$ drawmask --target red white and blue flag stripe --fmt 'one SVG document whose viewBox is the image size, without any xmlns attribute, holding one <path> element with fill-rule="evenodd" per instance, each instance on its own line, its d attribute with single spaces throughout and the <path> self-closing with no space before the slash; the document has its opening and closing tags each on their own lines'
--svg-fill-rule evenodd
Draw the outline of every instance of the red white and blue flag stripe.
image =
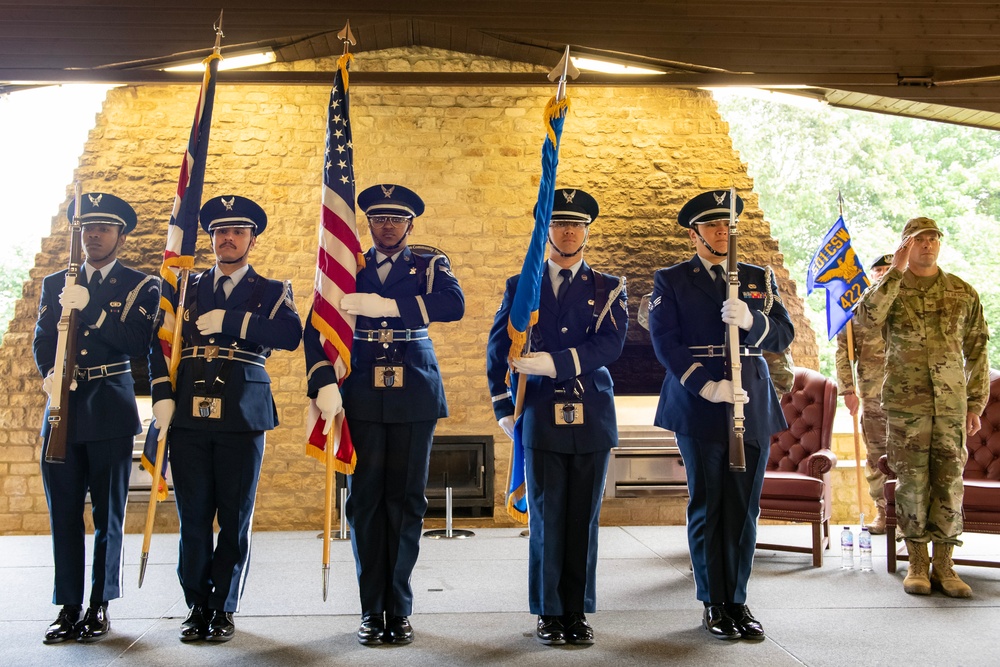
<svg viewBox="0 0 1000 667">
<path fill-rule="evenodd" d="M 349 113 L 349 67 L 354 56 L 347 54 L 339 58 L 330 97 L 323 174 L 322 206 L 312 307 L 306 326 L 306 336 L 318 336 L 327 359 L 334 367 L 338 383 L 342 384 L 351 371 L 351 352 L 356 318 L 337 308 L 343 296 L 356 291 L 356 274 L 365 263 L 356 224 L 352 134 Z M 323 434 L 325 424 L 313 399 L 309 408 L 307 454 L 324 461 L 326 446 L 335 446 L 335 469 L 346 474 L 353 473 L 356 457 L 343 411 L 338 415 L 328 438 Z"/>
</svg>

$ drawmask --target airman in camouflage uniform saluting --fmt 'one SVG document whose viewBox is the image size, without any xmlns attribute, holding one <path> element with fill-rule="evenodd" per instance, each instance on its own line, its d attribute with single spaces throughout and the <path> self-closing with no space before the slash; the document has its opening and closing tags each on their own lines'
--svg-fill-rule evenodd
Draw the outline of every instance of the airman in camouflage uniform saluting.
<svg viewBox="0 0 1000 667">
<path fill-rule="evenodd" d="M 885 378 L 882 389 L 882 405 L 888 417 L 888 462 L 897 476 L 896 503 L 899 526 L 909 552 L 909 566 L 903 589 L 908 593 L 929 595 L 932 585 L 952 597 L 971 597 L 971 589 L 953 572 L 952 547 L 961 544 L 963 487 L 962 474 L 967 457 L 966 438 L 980 430 L 980 417 L 988 400 L 988 330 L 976 289 L 936 266 L 942 234 L 934 220 L 921 217 L 907 221 L 888 273 L 864 295 L 859 311 L 862 323 L 881 328 L 886 347 Z M 927 542 L 934 543 L 932 570 L 928 555 Z"/>
<path fill-rule="evenodd" d="M 867 461 L 866 477 L 869 487 L 869 493 L 876 506 L 876 516 L 868 525 L 871 534 L 884 534 L 886 518 L 886 502 L 884 496 L 884 486 L 886 475 L 877 468 L 877 462 L 886 452 L 887 427 L 885 414 L 881 405 L 881 394 L 885 361 L 885 347 L 880 328 L 865 325 L 859 318 L 853 318 L 853 364 L 849 355 L 846 328 L 838 334 L 835 362 L 838 385 L 846 406 L 853 417 L 861 406 L 861 427 L 866 447 Z M 879 257 L 871 266 L 871 274 L 874 281 L 879 281 L 890 268 L 893 255 L 887 254 Z"/>
</svg>

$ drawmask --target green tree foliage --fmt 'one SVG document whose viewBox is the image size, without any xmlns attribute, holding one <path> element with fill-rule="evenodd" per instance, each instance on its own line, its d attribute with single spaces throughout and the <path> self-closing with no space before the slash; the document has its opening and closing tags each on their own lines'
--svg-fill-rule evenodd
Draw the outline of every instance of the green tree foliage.
<svg viewBox="0 0 1000 667">
<path fill-rule="evenodd" d="M 822 237 L 839 216 L 838 193 L 844 194 L 843 215 L 852 236 L 854 248 L 867 268 L 878 255 L 895 251 L 903 224 L 911 217 L 926 216 L 935 219 L 946 234 L 938 263 L 977 288 L 989 323 L 1000 323 L 1000 255 L 991 246 L 1000 235 L 1000 133 L 934 122 L 832 108 L 818 104 L 807 108 L 733 93 L 717 94 L 721 113 L 729 124 L 733 143 L 748 167 L 773 234 L 779 241 L 786 265 L 804 297 L 806 269 Z M 805 302 L 820 343 L 822 373 L 834 376 L 833 357 L 836 343 L 826 341 L 825 290 L 816 290 Z M 990 357 L 993 364 L 1000 362 L 1000 339 L 990 340 Z"/>
<path fill-rule="evenodd" d="M 23 247 L 13 247 L 2 253 L 2 260 L 0 260 L 0 341 L 6 332 L 13 316 L 16 302 L 21 296 L 24 282 L 28 279 L 29 271 L 32 265 L 34 256 Z"/>
</svg>

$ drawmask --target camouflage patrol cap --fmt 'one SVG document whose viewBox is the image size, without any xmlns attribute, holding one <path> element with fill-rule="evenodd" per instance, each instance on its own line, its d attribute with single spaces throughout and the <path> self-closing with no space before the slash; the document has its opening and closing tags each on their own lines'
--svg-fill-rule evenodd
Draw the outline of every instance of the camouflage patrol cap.
<svg viewBox="0 0 1000 667">
<path fill-rule="evenodd" d="M 909 220 L 905 225 L 902 232 L 902 237 L 904 240 L 907 238 L 928 230 L 936 232 L 940 237 L 944 235 L 934 220 L 924 217 L 917 217 Z"/>
</svg>

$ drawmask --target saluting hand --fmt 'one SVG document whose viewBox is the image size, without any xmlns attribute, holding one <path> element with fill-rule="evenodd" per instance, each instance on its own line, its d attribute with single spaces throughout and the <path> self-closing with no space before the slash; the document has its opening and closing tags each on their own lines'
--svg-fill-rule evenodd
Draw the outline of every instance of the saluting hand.
<svg viewBox="0 0 1000 667">
<path fill-rule="evenodd" d="M 226 312 L 224 309 L 215 309 L 207 312 L 198 317 L 196 321 L 196 325 L 202 335 L 209 335 L 221 333 L 223 328 L 223 324 Z"/>
<path fill-rule="evenodd" d="M 893 256 L 891 267 L 903 272 L 907 268 L 909 255 L 912 247 L 913 240 L 913 236 L 908 236 L 902 240 Z"/>
</svg>

